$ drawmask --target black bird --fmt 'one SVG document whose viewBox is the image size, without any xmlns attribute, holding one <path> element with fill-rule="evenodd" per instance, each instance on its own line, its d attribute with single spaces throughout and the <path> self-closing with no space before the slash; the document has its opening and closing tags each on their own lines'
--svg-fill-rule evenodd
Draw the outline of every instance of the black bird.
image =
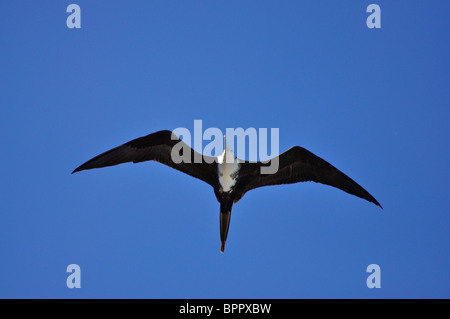
<svg viewBox="0 0 450 319">
<path fill-rule="evenodd" d="M 217 199 L 220 204 L 220 228 L 221 252 L 224 252 L 230 221 L 232 205 L 240 200 L 246 192 L 259 187 L 273 185 L 312 181 L 336 187 L 350 194 L 360 197 L 381 207 L 377 200 L 353 180 L 330 164 L 302 147 L 296 146 L 269 161 L 278 160 L 278 170 L 272 174 L 261 174 L 261 168 L 269 164 L 258 162 L 251 162 L 237 159 L 229 148 L 225 138 L 225 150 L 221 156 L 213 157 L 202 155 L 191 148 L 170 131 L 163 130 L 138 138 L 98 155 L 75 169 L 72 173 L 88 169 L 99 168 L 129 162 L 137 163 L 147 161 L 156 161 L 178 170 L 207 183 L 213 187 Z M 180 158 L 189 160 L 180 160 Z"/>
</svg>

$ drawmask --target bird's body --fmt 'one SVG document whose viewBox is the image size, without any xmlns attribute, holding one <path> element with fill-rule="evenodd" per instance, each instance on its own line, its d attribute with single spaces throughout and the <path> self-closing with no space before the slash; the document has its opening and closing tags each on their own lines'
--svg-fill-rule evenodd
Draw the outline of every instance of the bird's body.
<svg viewBox="0 0 450 319">
<path fill-rule="evenodd" d="M 206 182 L 213 187 L 217 199 L 220 204 L 220 227 L 221 249 L 223 253 L 230 223 L 232 206 L 240 200 L 247 191 L 264 186 L 293 183 L 307 181 L 312 181 L 336 187 L 346 192 L 367 200 L 381 207 L 379 203 L 366 191 L 354 181 L 327 162 L 303 148 L 296 146 L 272 159 L 278 161 L 278 170 L 272 174 L 262 174 L 261 169 L 265 164 L 258 162 L 250 162 L 237 159 L 229 148 L 225 138 L 225 146 L 223 154 L 217 157 L 212 157 L 199 154 L 169 131 L 159 131 L 131 141 L 97 156 L 78 167 L 72 173 L 87 169 L 111 166 L 127 162 L 135 163 L 152 160 L 157 161 Z M 200 157 L 200 161 L 192 160 Z"/>
<path fill-rule="evenodd" d="M 239 172 L 240 165 L 238 161 L 235 157 L 233 153 L 228 147 L 225 139 L 225 146 L 223 154 L 217 158 L 218 170 L 219 175 L 218 178 L 221 189 L 224 192 L 230 192 L 233 187 L 235 186 L 236 182 L 237 176 Z"/>
</svg>

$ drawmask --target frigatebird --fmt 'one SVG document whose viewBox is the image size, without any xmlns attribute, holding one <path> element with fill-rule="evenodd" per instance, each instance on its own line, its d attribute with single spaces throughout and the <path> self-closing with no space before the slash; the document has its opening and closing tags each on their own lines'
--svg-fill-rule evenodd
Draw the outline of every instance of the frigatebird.
<svg viewBox="0 0 450 319">
<path fill-rule="evenodd" d="M 169 130 L 163 130 L 138 138 L 98 155 L 75 169 L 72 174 L 79 171 L 116 165 L 128 162 L 137 163 L 147 161 L 157 161 L 205 182 L 212 186 L 220 206 L 220 228 L 221 252 L 224 252 L 230 221 L 232 206 L 240 200 L 246 192 L 259 187 L 266 186 L 311 181 L 332 186 L 373 203 L 381 207 L 377 200 L 353 180 L 326 161 L 301 147 L 295 146 L 269 161 L 278 160 L 278 170 L 272 174 L 261 174 L 261 168 L 268 163 L 256 161 L 246 161 L 237 159 L 229 148 L 225 137 L 225 145 L 223 154 L 217 157 L 213 157 L 200 154 L 191 148 Z M 174 158 L 174 154 L 191 160 L 182 160 Z M 173 152 L 176 145 L 177 151 Z"/>
</svg>

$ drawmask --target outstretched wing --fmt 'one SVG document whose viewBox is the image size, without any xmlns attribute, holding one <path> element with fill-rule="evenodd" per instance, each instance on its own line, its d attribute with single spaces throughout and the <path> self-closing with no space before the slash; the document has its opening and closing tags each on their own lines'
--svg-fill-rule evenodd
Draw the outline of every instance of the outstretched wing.
<svg viewBox="0 0 450 319">
<path fill-rule="evenodd" d="M 93 158 L 75 169 L 72 173 L 88 169 L 99 168 L 129 162 L 137 163 L 145 161 L 156 161 L 166 165 L 194 177 L 204 181 L 214 187 L 217 185 L 217 164 L 213 157 L 204 156 L 195 151 L 182 141 L 170 131 L 165 130 L 153 133 L 133 140 L 103 153 Z M 172 158 L 172 148 L 179 143 L 183 143 L 177 146 L 177 150 L 181 150 L 178 155 L 191 160 L 175 163 L 180 161 Z M 201 162 L 195 164 L 195 158 L 201 158 Z M 184 152 L 189 152 L 189 156 L 186 156 Z"/>
<path fill-rule="evenodd" d="M 332 186 L 340 189 L 348 193 L 367 200 L 381 207 L 377 200 L 358 184 L 346 175 L 324 160 L 305 149 L 297 146 L 290 149 L 272 160 L 278 159 L 279 163 L 279 168 L 277 172 L 273 174 L 261 174 L 260 170 L 262 165 L 269 165 L 258 162 L 247 162 L 241 164 L 240 176 L 242 183 L 240 187 L 242 197 L 248 191 L 263 186 L 295 183 L 300 182 L 312 181 Z"/>
</svg>

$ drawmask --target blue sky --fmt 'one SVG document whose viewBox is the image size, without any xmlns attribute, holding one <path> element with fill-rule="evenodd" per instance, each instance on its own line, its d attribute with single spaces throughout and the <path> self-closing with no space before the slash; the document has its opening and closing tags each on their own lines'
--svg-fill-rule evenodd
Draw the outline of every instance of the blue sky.
<svg viewBox="0 0 450 319">
<path fill-rule="evenodd" d="M 1 152 L 0 293 L 1 298 L 439 298 L 450 298 L 449 175 L 449 1 L 89 1 L 40 1 L 2 1 L 0 5 L 0 111 Z M 225 255 L 219 252 L 219 207 L 211 186 L 157 163 L 127 164 L 70 175 L 72 170 L 93 156 L 132 139 L 163 129 L 193 128 L 194 119 L 202 119 L 204 128 L 280 128 L 280 152 L 299 144 L 333 164 L 368 190 L 383 205 L 384 209 L 331 187 L 312 183 L 262 188 L 250 192 L 234 207 Z M 366 266 L 377 263 L 381 269 L 381 289 L 370 289 L 366 285 Z M 381 6 L 381 29 L 368 29 L 366 7 L 374 2 Z M 81 29 L 68 29 L 66 8 L 71 2 L 81 6 Z M 68 289 L 66 266 L 75 263 L 81 267 L 81 289 Z"/>
</svg>

